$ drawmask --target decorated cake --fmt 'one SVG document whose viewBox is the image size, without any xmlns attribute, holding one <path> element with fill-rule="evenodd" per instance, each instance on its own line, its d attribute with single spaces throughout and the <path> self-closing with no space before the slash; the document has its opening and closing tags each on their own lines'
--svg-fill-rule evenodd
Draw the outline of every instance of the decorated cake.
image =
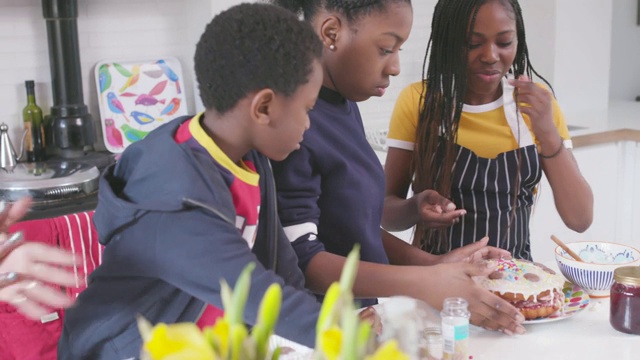
<svg viewBox="0 0 640 360">
<path fill-rule="evenodd" d="M 475 282 L 514 305 L 523 315 L 528 320 L 547 317 L 557 311 L 562 310 L 564 303 L 564 295 L 562 290 L 565 282 L 564 278 L 543 265 L 523 260 L 509 259 L 489 260 L 497 263 L 497 269 L 487 276 L 477 276 L 473 278 Z"/>
</svg>

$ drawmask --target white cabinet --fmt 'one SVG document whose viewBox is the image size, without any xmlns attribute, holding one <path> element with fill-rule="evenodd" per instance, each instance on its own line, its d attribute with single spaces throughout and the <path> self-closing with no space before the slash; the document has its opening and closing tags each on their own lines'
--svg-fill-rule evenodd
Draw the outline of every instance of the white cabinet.
<svg viewBox="0 0 640 360">
<path fill-rule="evenodd" d="M 630 235 L 629 244 L 640 250 L 640 185 L 639 187 L 640 179 L 640 143 L 636 143 L 633 150 L 635 155 L 632 180 L 631 185 L 632 194 L 629 198 L 632 215 L 630 219 L 631 234 Z"/>
<path fill-rule="evenodd" d="M 551 189 L 545 177 L 540 183 L 539 194 L 531 221 L 531 237 L 533 258 L 537 261 L 553 263 L 555 244 L 550 239 L 550 235 L 554 234 L 563 241 L 568 242 L 585 240 L 610 241 L 638 246 L 638 236 L 640 232 L 640 209 L 635 205 L 640 203 L 640 189 L 636 189 L 636 184 L 640 178 L 640 146 L 636 142 L 620 141 L 574 149 L 573 152 L 583 175 L 591 186 L 594 196 L 594 216 L 592 226 L 582 234 L 568 229 L 561 220 L 556 210 Z"/>
</svg>

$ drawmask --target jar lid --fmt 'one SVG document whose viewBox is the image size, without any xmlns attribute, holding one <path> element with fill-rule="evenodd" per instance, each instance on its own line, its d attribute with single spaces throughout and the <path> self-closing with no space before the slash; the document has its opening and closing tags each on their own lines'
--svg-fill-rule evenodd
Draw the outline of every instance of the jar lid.
<svg viewBox="0 0 640 360">
<path fill-rule="evenodd" d="M 640 286 L 640 266 L 625 266 L 623 267 L 619 267 L 614 270 L 614 280 L 619 283 L 626 284 L 624 285 Z"/>
</svg>

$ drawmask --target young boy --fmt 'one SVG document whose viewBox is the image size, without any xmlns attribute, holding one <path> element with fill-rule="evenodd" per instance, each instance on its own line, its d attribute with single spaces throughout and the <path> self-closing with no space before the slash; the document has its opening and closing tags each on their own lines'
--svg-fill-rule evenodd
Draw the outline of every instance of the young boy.
<svg viewBox="0 0 640 360">
<path fill-rule="evenodd" d="M 106 245 L 101 266 L 92 274 L 88 288 L 77 299 L 76 306 L 67 312 L 58 351 L 60 359 L 123 359 L 139 356 L 142 345 L 135 318 L 138 313 L 153 323 L 195 322 L 202 326 L 212 325 L 221 307 L 220 279 L 224 278 L 233 286 L 241 270 L 250 262 L 256 262 L 244 321 L 250 325 L 255 321 L 260 300 L 269 284 L 283 284 L 283 302 L 276 334 L 313 347 L 319 303 L 303 289 L 303 276 L 297 266 L 297 260 L 277 217 L 273 179 L 267 159 L 280 160 L 299 147 L 303 134 L 310 126 L 308 113 L 315 103 L 322 80 L 320 62 L 322 47 L 312 28 L 287 11 L 267 4 L 241 4 L 221 13 L 207 26 L 196 48 L 195 70 L 206 111 L 193 117 L 178 118 L 154 131 L 143 140 L 128 147 L 117 164 L 107 169 L 100 180 L 99 202 L 94 219 L 102 243 Z"/>
</svg>

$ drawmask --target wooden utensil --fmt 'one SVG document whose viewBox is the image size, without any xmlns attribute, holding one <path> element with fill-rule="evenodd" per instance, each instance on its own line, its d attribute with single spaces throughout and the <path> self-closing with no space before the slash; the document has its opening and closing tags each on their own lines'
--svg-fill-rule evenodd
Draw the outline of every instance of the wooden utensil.
<svg viewBox="0 0 640 360">
<path fill-rule="evenodd" d="M 564 250 L 577 261 L 582 262 L 584 262 L 581 258 L 564 243 L 560 240 L 554 235 L 551 235 L 551 239 L 559 246 Z"/>
</svg>

